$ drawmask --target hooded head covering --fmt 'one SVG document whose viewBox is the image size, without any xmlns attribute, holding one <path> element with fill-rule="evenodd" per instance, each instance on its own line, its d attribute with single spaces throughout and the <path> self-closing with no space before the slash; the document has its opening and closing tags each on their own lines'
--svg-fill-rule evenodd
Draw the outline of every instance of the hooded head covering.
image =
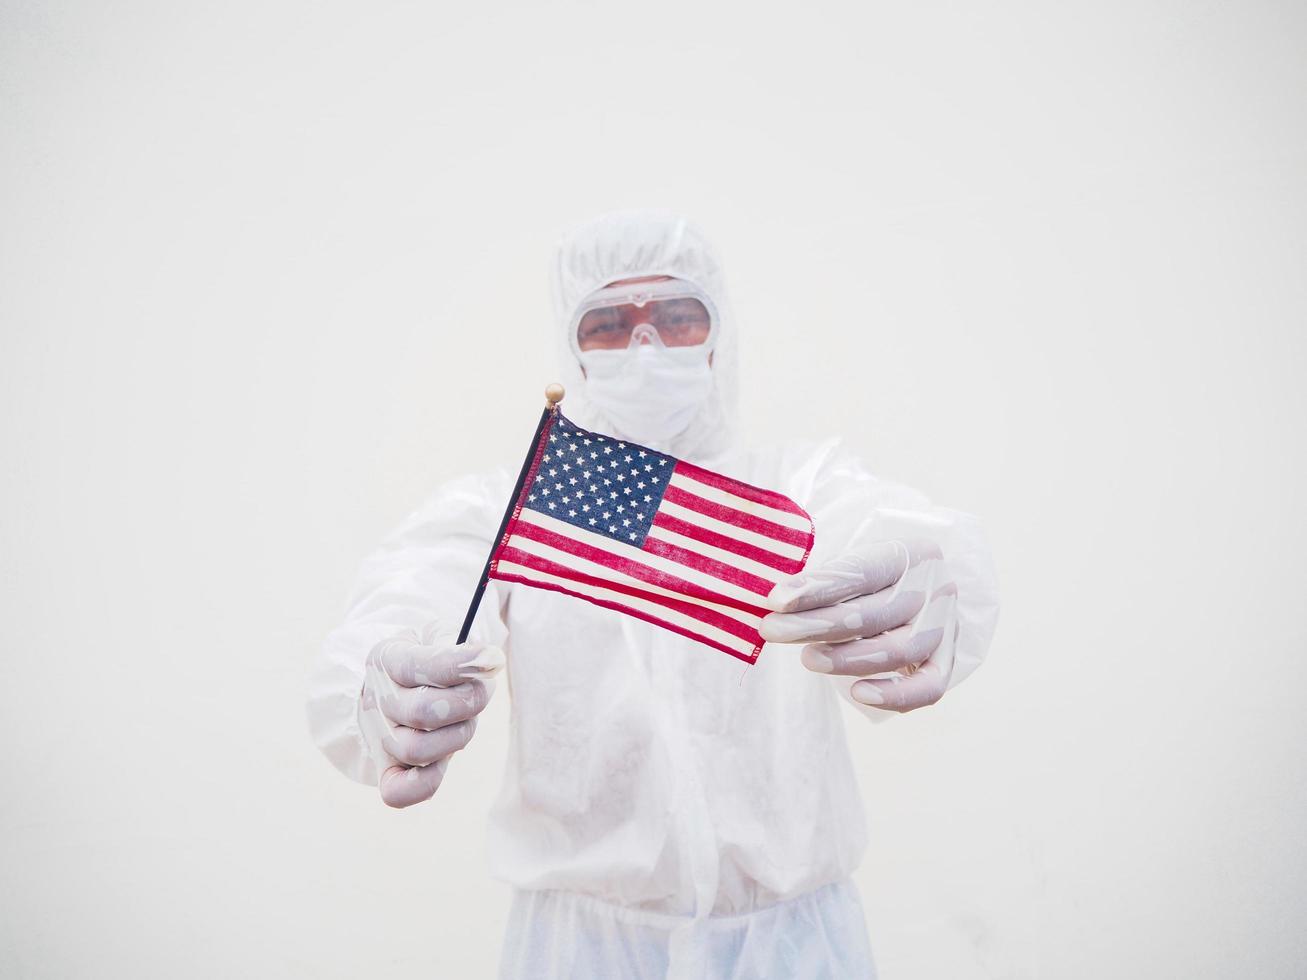
<svg viewBox="0 0 1307 980">
<path fill-rule="evenodd" d="M 737 343 L 734 320 L 726 299 L 721 261 L 712 245 L 685 217 L 665 210 L 622 210 L 608 213 L 568 229 L 558 243 L 552 273 L 554 308 L 561 367 L 568 395 L 565 405 L 568 416 L 591 429 L 615 431 L 601 410 L 586 397 L 586 381 L 569 336 L 576 309 L 592 293 L 615 281 L 636 277 L 665 275 L 693 283 L 711 298 L 718 314 L 717 335 L 712 357 L 713 389 L 685 430 L 667 444 L 652 447 L 681 457 L 704 458 L 718 454 L 734 442 L 737 418 Z"/>
</svg>

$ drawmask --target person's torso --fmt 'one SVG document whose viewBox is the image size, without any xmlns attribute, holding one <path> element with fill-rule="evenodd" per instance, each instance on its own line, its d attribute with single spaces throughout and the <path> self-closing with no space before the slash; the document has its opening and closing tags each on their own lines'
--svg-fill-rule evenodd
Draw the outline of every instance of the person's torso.
<svg viewBox="0 0 1307 980">
<path fill-rule="evenodd" d="M 829 680 L 801 667 L 797 646 L 767 645 L 754 666 L 675 633 L 562 594 L 499 582 L 506 625 L 512 733 L 503 789 L 491 815 L 491 860 L 497 875 L 520 887 L 567 889 L 627 906 L 680 915 L 739 913 L 761 908 L 849 874 L 856 865 L 865 842 L 864 818 L 851 768 L 838 701 Z M 751 483 L 790 493 L 802 502 L 803 487 L 792 485 L 795 462 L 771 455 L 738 458 L 726 471 Z"/>
</svg>

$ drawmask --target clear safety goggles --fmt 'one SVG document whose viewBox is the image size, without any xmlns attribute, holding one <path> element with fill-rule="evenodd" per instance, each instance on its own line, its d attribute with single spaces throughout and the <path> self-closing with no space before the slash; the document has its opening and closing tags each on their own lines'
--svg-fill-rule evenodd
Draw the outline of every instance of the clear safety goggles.
<svg viewBox="0 0 1307 980">
<path fill-rule="evenodd" d="M 717 327 L 717 313 L 709 297 L 695 285 L 683 280 L 665 280 L 606 287 L 593 293 L 578 308 L 572 323 L 573 344 L 577 351 L 626 349 L 645 343 L 668 347 L 694 347 L 714 343 Z"/>
</svg>

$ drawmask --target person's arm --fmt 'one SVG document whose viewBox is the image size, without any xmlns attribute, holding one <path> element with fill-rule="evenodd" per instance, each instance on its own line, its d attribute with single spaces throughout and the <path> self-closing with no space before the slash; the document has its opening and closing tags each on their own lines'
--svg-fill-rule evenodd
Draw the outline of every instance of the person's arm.
<svg viewBox="0 0 1307 980">
<path fill-rule="evenodd" d="M 986 655 L 997 622 L 998 592 L 993 560 L 979 521 L 971 515 L 934 505 L 918 491 L 870 475 L 853 456 L 835 444 L 828 444 L 814 469 L 807 505 L 821 541 L 829 542 L 822 560 L 774 590 L 767 603 L 775 612 L 764 619 L 762 633 L 769 641 L 806 644 L 801 655 L 806 667 L 836 677 L 842 696 L 866 715 L 885 718 L 885 711 L 906 711 L 932 703 L 974 671 Z"/>
<path fill-rule="evenodd" d="M 432 795 L 451 751 L 463 747 L 493 688 L 492 676 L 503 662 L 499 649 L 508 635 L 501 614 L 500 594 L 493 583 L 488 588 L 466 645 L 453 645 L 500 521 L 509 490 L 497 476 L 460 477 L 442 486 L 365 560 L 356 580 L 344 622 L 328 634 L 311 676 L 307 708 L 312 739 L 336 767 L 355 781 L 382 786 L 383 796 L 390 805 L 407 805 Z M 405 776 L 414 786 L 394 779 Z"/>
</svg>

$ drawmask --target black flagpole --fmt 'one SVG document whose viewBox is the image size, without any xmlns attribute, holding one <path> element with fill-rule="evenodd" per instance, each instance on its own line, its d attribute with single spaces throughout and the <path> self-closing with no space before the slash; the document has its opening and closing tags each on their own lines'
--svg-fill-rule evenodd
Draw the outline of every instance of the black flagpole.
<svg viewBox="0 0 1307 980">
<path fill-rule="evenodd" d="M 511 519 L 538 448 L 541 436 L 550 420 L 558 411 L 558 404 L 565 394 L 562 385 L 550 384 L 545 391 L 548 406 L 543 410 L 532 440 L 530 449 L 524 461 L 508 504 L 494 539 L 478 584 L 472 598 L 456 642 L 461 645 L 467 638 L 487 585 L 491 562 Z"/>
</svg>

